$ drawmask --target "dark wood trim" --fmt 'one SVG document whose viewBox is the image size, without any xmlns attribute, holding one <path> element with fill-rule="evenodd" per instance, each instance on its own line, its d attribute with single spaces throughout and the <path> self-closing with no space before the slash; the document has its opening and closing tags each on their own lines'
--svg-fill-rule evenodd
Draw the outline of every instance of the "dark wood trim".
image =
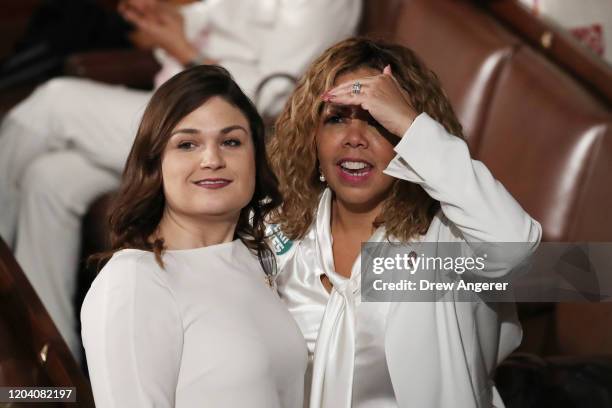
<svg viewBox="0 0 612 408">
<path fill-rule="evenodd" d="M 6 244 L 0 238 L 0 318 L 12 330 L 9 334 L 13 340 L 9 344 L 16 349 L 6 349 L 7 345 L 1 344 L 0 372 L 4 375 L 0 378 L 3 386 L 74 386 L 77 390 L 78 407 L 94 408 L 93 396 L 89 384 L 43 305 Z M 23 384 L 24 378 L 28 378 L 37 383 Z M 11 369 L 3 370 L 4 364 Z M 66 407 L 75 405 L 66 403 Z"/>
</svg>

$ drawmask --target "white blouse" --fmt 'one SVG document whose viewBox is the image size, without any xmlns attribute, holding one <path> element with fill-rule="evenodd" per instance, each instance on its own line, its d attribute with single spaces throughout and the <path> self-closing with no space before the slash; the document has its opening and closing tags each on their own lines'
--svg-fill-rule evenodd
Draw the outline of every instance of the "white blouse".
<svg viewBox="0 0 612 408">
<path fill-rule="evenodd" d="M 361 302 L 361 263 L 359 257 L 351 269 L 351 278 L 345 278 L 336 272 L 333 264 L 332 241 L 330 226 L 332 192 L 328 189 L 322 195 L 317 212 L 317 219 L 310 233 L 299 245 L 299 252 L 283 265 L 283 272 L 277 277 L 277 283 L 284 299 L 305 336 L 311 358 L 307 376 L 314 379 L 312 389 L 307 389 L 305 397 L 311 401 L 310 407 L 398 408 L 385 356 L 385 331 L 390 302 Z M 334 285 L 331 294 L 324 288 L 320 279 L 324 273 Z M 384 231 L 381 227 L 370 240 L 382 240 Z M 324 378 L 333 378 L 333 386 L 325 386 Z M 338 330 L 338 323 L 346 326 Z M 347 358 L 355 361 L 343 361 Z M 321 260 L 314 263 L 313 259 Z"/>
<path fill-rule="evenodd" d="M 321 196 L 314 223 L 302 239 L 291 243 L 276 227 L 274 241 L 280 272 L 277 281 L 280 294 L 300 327 L 308 345 L 312 370 L 310 408 L 390 407 L 439 407 L 484 408 L 504 406 L 493 382 L 495 367 L 520 344 L 521 332 L 514 305 L 510 303 L 489 304 L 482 302 L 403 302 L 387 303 L 361 302 L 361 258 L 356 259 L 350 279 L 343 278 L 334 271 L 330 224 L 332 193 L 328 188 Z M 420 185 L 432 197 L 440 202 L 441 210 L 435 216 L 421 242 L 465 242 L 469 244 L 483 242 L 527 242 L 519 251 L 490 254 L 484 274 L 503 276 L 535 250 L 541 237 L 541 226 L 528 215 L 482 163 L 471 159 L 466 143 L 448 132 L 427 114 L 422 113 L 415 120 L 395 148 L 397 154 L 384 173 Z M 369 242 L 386 242 L 384 226 L 371 236 Z M 321 274 L 326 274 L 333 285 L 331 294 L 327 294 L 320 281 Z M 399 242 L 393 236 L 390 242 Z"/>
<path fill-rule="evenodd" d="M 81 314 L 83 339 L 97 408 L 124 407 L 218 407 L 297 408 L 302 406 L 307 350 L 300 332 L 285 306 L 265 282 L 263 271 L 256 257 L 238 240 L 196 249 L 166 251 L 163 257 L 165 269 L 160 268 L 151 252 L 130 249 L 117 252 L 99 274 L 88 292 Z"/>
</svg>

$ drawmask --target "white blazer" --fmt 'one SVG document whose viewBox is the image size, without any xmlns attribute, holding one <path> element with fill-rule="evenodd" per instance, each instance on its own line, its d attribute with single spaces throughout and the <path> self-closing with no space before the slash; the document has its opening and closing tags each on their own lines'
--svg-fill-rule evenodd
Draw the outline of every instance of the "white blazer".
<svg viewBox="0 0 612 408">
<path fill-rule="evenodd" d="M 522 334 L 513 303 L 487 304 L 483 302 L 446 302 L 392 303 L 388 308 L 384 330 L 384 354 L 396 403 L 401 408 L 424 407 L 504 407 L 493 383 L 495 367 L 520 344 Z M 466 142 L 452 135 L 425 113 L 418 116 L 395 148 L 397 155 L 385 169 L 386 174 L 421 185 L 429 195 L 441 203 L 441 210 L 435 216 L 421 242 L 527 242 L 520 253 L 497 253 L 487 261 L 492 267 L 482 271 L 500 277 L 536 249 L 541 237 L 541 225 L 528 215 L 482 163 L 471 159 Z M 315 221 L 304 238 L 294 242 L 288 241 L 278 229 L 274 238 L 279 269 L 277 282 L 279 291 L 301 328 L 313 357 L 310 407 L 336 408 L 359 405 L 354 399 L 353 368 L 347 361 L 354 361 L 355 339 L 355 307 L 360 303 L 360 258 L 355 262 L 350 280 L 339 279 L 333 268 L 333 258 L 329 225 L 332 193 L 329 189 L 322 194 Z M 319 276 L 325 272 L 334 285 L 328 300 L 321 297 Z M 385 242 L 385 230 L 381 226 L 369 241 Z M 322 321 L 315 304 L 327 301 Z M 390 241 L 399 241 L 391 236 Z"/>
</svg>

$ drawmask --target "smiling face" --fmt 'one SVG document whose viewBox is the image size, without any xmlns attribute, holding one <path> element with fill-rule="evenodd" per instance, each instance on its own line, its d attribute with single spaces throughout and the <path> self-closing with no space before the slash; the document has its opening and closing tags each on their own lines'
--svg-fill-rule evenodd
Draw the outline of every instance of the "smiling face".
<svg viewBox="0 0 612 408">
<path fill-rule="evenodd" d="M 255 151 L 248 120 L 241 111 L 220 97 L 213 97 L 183 118 L 172 131 L 162 157 L 162 173 L 164 194 L 166 201 L 166 211 L 183 216 L 201 219 L 212 218 L 218 220 L 237 220 L 241 210 L 248 204 L 253 195 L 255 187 Z"/>
<path fill-rule="evenodd" d="M 388 195 L 394 179 L 382 172 L 395 154 L 388 136 L 366 111 L 357 106 L 343 106 L 325 103 L 316 134 L 317 153 L 320 168 L 325 177 L 330 188 L 334 191 L 336 199 L 349 206 L 363 210 L 375 209 Z M 381 74 L 376 69 L 360 68 L 337 77 L 334 86 L 348 81 L 354 81 L 360 78 Z"/>
</svg>

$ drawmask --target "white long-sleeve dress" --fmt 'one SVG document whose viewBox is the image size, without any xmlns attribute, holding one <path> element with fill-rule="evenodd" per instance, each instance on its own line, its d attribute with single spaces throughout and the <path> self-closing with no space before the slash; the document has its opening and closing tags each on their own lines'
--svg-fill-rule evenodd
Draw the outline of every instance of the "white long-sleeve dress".
<svg viewBox="0 0 612 408">
<path fill-rule="evenodd" d="M 349 280 L 334 271 L 330 222 L 332 193 L 328 188 L 322 194 L 314 223 L 303 239 L 291 243 L 279 233 L 276 239 L 280 272 L 277 281 L 280 293 L 299 325 L 308 345 L 312 380 L 310 391 L 310 408 L 458 407 L 462 408 L 504 406 L 493 384 L 494 371 L 498 363 L 520 344 L 522 334 L 513 303 L 488 304 L 483 302 L 360 302 L 361 258 L 356 259 Z M 420 114 L 395 148 L 397 154 L 385 170 L 386 174 L 421 185 L 429 195 L 441 203 L 441 209 L 434 217 L 426 234 L 419 238 L 419 242 L 527 242 L 522 253 L 498 253 L 487 261 L 496 267 L 491 273 L 501 276 L 536 248 L 541 236 L 541 226 L 528 215 L 482 163 L 471 159 L 466 142 L 452 135 L 426 114 Z M 385 229 L 381 226 L 368 241 L 385 242 Z M 334 285 L 330 294 L 323 288 L 320 278 L 324 273 Z M 390 236 L 391 243 L 398 240 Z"/>
<path fill-rule="evenodd" d="M 163 257 L 165 269 L 161 269 L 150 252 L 130 249 L 117 252 L 99 274 L 88 293 L 81 313 L 83 337 L 96 406 L 100 408 L 152 407 L 159 408 L 243 407 L 262 408 L 298 408 L 302 406 L 307 354 L 306 346 L 297 325 L 278 296 L 266 284 L 263 271 L 256 257 L 238 240 L 226 243 L 197 249 L 166 251 Z"/>
</svg>

